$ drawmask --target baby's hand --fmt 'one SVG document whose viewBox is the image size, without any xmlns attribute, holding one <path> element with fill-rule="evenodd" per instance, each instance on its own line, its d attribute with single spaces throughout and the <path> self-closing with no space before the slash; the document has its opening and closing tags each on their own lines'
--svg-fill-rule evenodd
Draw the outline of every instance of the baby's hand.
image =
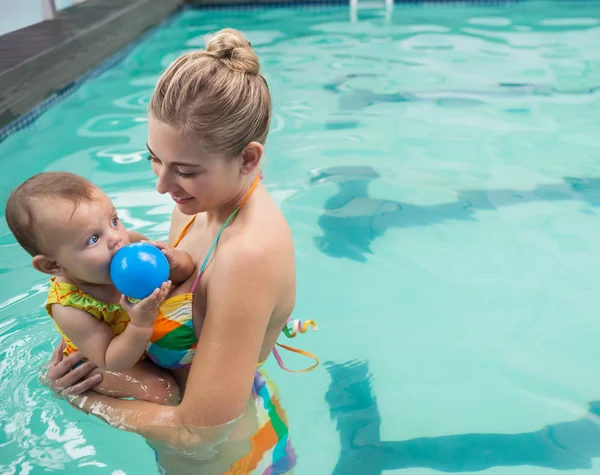
<svg viewBox="0 0 600 475">
<path fill-rule="evenodd" d="M 178 269 L 185 262 L 184 258 L 186 253 L 185 253 L 174 248 L 166 243 L 159 241 L 142 241 L 152 245 L 160 249 L 167 259 L 170 269 L 173 270 Z"/>
<path fill-rule="evenodd" d="M 170 269 L 170 278 L 174 285 L 178 285 L 184 282 L 191 276 L 195 269 L 195 265 L 193 259 L 189 253 L 174 248 L 166 243 L 159 241 L 143 241 L 160 249 L 167 259 Z"/>
<path fill-rule="evenodd" d="M 121 304 L 128 314 L 130 318 L 131 324 L 141 328 L 151 328 L 158 314 L 160 306 L 167 296 L 171 287 L 171 280 L 162 284 L 160 288 L 155 289 L 149 296 L 135 303 L 131 303 L 124 294 L 121 298 Z"/>
</svg>

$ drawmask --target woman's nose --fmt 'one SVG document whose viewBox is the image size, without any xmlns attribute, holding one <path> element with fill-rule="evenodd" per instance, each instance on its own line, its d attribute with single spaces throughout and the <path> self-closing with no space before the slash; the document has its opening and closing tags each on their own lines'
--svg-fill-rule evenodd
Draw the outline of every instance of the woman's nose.
<svg viewBox="0 0 600 475">
<path fill-rule="evenodd" d="M 169 190 L 170 182 L 167 176 L 167 173 L 166 173 L 163 168 L 158 175 L 158 177 L 156 185 L 156 189 L 160 194 L 164 194 L 168 192 Z"/>
</svg>

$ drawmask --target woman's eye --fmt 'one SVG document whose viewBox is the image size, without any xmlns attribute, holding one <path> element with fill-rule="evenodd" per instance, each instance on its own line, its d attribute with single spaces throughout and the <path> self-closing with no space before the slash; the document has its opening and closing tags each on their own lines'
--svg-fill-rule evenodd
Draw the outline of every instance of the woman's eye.
<svg viewBox="0 0 600 475">
<path fill-rule="evenodd" d="M 177 170 L 173 171 L 179 176 L 183 178 L 190 178 L 197 175 L 199 173 L 185 173 Z M 147 153 L 147 159 L 153 163 L 160 164 L 160 160 L 156 157 L 149 153 L 148 155 Z"/>
<path fill-rule="evenodd" d="M 188 178 L 192 177 L 196 175 L 195 173 L 182 173 L 184 172 L 177 171 L 176 174 L 183 178 Z"/>
</svg>

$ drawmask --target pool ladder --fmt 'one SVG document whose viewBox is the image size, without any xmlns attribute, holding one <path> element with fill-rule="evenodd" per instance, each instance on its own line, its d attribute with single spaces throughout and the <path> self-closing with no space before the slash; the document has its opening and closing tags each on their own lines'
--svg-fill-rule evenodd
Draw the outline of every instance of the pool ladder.
<svg viewBox="0 0 600 475">
<path fill-rule="evenodd" d="M 358 22 L 358 11 L 364 9 L 379 9 L 385 6 L 385 16 L 386 22 L 390 21 L 392 12 L 394 7 L 394 0 L 373 1 L 369 0 L 349 0 L 351 22 Z"/>
</svg>

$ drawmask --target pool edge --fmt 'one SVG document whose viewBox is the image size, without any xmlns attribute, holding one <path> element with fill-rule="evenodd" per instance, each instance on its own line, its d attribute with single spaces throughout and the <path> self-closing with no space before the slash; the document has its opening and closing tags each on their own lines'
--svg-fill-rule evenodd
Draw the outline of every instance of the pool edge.
<svg viewBox="0 0 600 475">
<path fill-rule="evenodd" d="M 144 33 L 178 10 L 184 4 L 183 0 L 89 0 L 60 12 L 56 19 L 44 21 L 0 36 L 0 142 L 8 135 L 6 128 L 13 129 L 16 122 L 55 97 L 79 79 L 87 75 L 102 63 L 132 43 Z"/>
</svg>

